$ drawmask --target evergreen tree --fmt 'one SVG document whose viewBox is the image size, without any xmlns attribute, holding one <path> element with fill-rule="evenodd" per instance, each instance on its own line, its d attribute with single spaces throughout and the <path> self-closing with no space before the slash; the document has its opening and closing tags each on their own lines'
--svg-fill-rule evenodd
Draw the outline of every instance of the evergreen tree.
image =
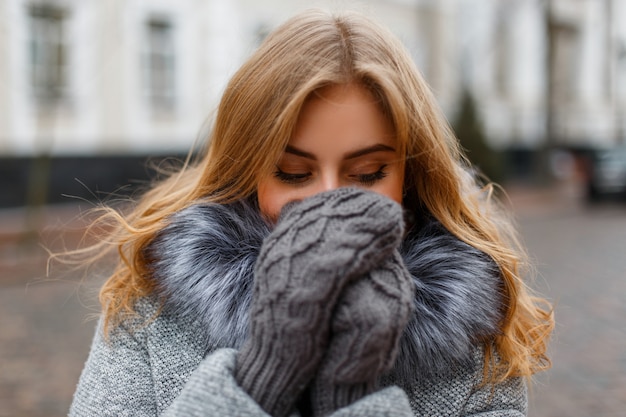
<svg viewBox="0 0 626 417">
<path fill-rule="evenodd" d="M 486 176 L 489 181 L 500 182 L 503 178 L 502 161 L 502 157 L 501 153 L 491 148 L 487 142 L 483 126 L 476 108 L 476 103 L 471 93 L 466 89 L 464 89 L 461 98 L 461 102 L 455 119 L 452 124 L 454 130 L 467 157 L 480 174 Z"/>
</svg>

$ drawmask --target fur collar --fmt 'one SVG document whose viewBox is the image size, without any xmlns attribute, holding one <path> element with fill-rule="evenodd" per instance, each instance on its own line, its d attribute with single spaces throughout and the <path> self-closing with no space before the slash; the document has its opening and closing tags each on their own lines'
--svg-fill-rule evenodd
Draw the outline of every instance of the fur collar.
<svg viewBox="0 0 626 417">
<path fill-rule="evenodd" d="M 239 347 L 246 336 L 249 310 L 252 296 L 254 265 L 263 241 L 270 231 L 268 224 L 261 218 L 255 205 L 242 201 L 230 205 L 196 204 L 172 216 L 168 224 L 147 249 L 146 256 L 150 259 L 153 277 L 157 282 L 157 291 L 169 313 L 184 315 L 201 322 L 208 347 Z M 418 375 L 425 376 L 449 372 L 458 366 L 464 366 L 472 361 L 472 351 L 476 343 L 498 333 L 503 303 L 502 282 L 497 265 L 486 255 L 454 237 L 436 221 L 431 219 L 408 233 L 401 248 L 402 256 L 415 284 L 415 304 L 414 313 L 403 335 L 396 365 L 392 374 L 401 381 L 413 379 Z"/>
</svg>

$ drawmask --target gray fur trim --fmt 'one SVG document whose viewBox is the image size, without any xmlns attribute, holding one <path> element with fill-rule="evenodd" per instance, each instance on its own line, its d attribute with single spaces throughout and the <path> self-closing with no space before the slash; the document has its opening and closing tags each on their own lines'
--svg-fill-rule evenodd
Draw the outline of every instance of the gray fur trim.
<svg viewBox="0 0 626 417">
<path fill-rule="evenodd" d="M 472 347 L 476 342 L 499 333 L 499 324 L 502 318 L 503 302 L 501 273 L 496 263 L 487 255 L 453 236 L 437 221 L 430 219 L 419 228 L 408 235 L 401 248 L 404 261 L 415 283 L 414 311 L 402 339 L 398 358 L 393 372 L 400 381 L 406 381 L 416 377 L 412 372 L 419 371 L 419 376 L 429 376 L 454 372 L 456 366 L 467 366 L 472 363 Z"/>
<path fill-rule="evenodd" d="M 252 296 L 254 266 L 263 241 L 270 231 L 268 224 L 263 220 L 254 204 L 243 201 L 228 205 L 202 204 L 193 205 L 172 216 L 168 224 L 155 238 L 147 250 L 147 258 L 152 260 L 151 270 L 160 296 L 168 312 L 189 316 L 204 322 L 205 335 L 209 349 L 224 347 L 240 347 L 247 334 L 249 309 Z"/>
<path fill-rule="evenodd" d="M 230 205 L 200 204 L 192 206 L 174 215 L 148 248 L 146 254 L 152 261 L 152 271 L 166 309 L 202 321 L 206 330 L 207 349 L 219 347 L 240 347 L 246 336 L 249 308 L 252 294 L 254 266 L 261 246 L 270 229 L 254 204 L 242 201 Z M 409 232 L 401 248 L 403 258 L 415 284 L 415 311 L 404 333 L 398 358 L 391 376 L 397 381 L 410 381 L 416 378 L 451 372 L 458 366 L 465 366 L 472 362 L 472 347 L 481 339 L 497 334 L 502 314 L 502 282 L 499 268 L 488 256 L 453 236 L 437 221 L 430 219 L 418 229 Z"/>
</svg>

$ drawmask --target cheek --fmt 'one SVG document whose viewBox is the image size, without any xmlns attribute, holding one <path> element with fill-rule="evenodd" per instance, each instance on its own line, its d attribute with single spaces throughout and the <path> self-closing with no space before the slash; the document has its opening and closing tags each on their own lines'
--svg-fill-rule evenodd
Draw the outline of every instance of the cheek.
<svg viewBox="0 0 626 417">
<path fill-rule="evenodd" d="M 379 191 L 380 193 L 402 205 L 403 195 L 403 189 L 402 184 L 393 183 L 395 184 L 386 186 L 384 189 Z"/>
<path fill-rule="evenodd" d="M 269 220 L 274 221 L 277 219 L 283 206 L 290 201 L 289 195 L 282 190 L 281 187 L 270 180 L 266 180 L 259 183 L 257 191 L 257 197 L 260 210 L 263 215 Z"/>
<path fill-rule="evenodd" d="M 399 169 L 391 174 L 379 187 L 375 187 L 373 190 L 395 201 L 401 205 L 403 201 L 404 187 L 404 169 Z"/>
</svg>

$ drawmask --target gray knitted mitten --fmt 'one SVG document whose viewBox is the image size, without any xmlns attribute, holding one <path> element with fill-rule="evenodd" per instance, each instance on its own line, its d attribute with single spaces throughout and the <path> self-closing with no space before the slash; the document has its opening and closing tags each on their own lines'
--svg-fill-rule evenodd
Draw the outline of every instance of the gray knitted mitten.
<svg viewBox="0 0 626 417">
<path fill-rule="evenodd" d="M 391 369 L 395 361 L 401 336 L 408 322 L 411 313 L 414 288 L 410 274 L 407 270 L 397 250 L 384 263 L 356 281 L 348 285 L 341 295 L 331 321 L 332 334 L 329 347 L 311 388 L 311 403 L 313 415 L 317 417 L 326 416 L 338 409 L 348 405 L 376 390 L 378 378 L 385 372 Z"/>
<path fill-rule="evenodd" d="M 357 189 L 343 188 L 316 195 L 293 206 L 284 213 L 275 228 L 263 243 L 255 269 L 255 283 L 251 308 L 249 337 L 238 353 L 235 377 L 242 388 L 264 409 L 275 417 L 286 416 L 293 408 L 299 396 L 313 378 L 328 345 L 331 313 L 341 292 L 349 281 L 364 274 L 390 256 L 401 240 L 403 230 L 402 211 L 398 204 L 378 194 Z"/>
</svg>

